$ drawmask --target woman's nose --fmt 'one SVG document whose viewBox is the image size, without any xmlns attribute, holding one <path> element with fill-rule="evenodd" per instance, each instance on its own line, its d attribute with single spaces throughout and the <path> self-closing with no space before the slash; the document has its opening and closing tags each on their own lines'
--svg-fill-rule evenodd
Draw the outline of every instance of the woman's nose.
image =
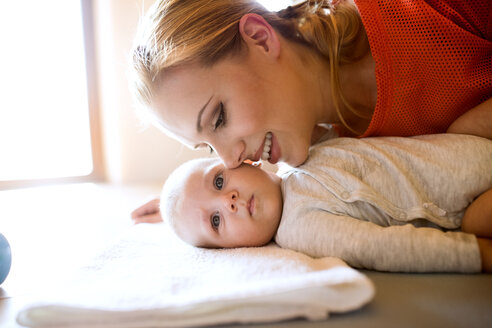
<svg viewBox="0 0 492 328">
<path fill-rule="evenodd" d="M 230 191 L 223 196 L 223 204 L 226 209 L 227 210 L 233 213 L 237 212 L 238 208 L 237 207 L 237 201 L 239 196 L 237 191 Z"/>
<path fill-rule="evenodd" d="M 247 158 L 244 158 L 245 146 L 244 142 L 240 141 L 232 145 L 232 147 L 224 147 L 216 148 L 217 153 L 224 163 L 227 168 L 236 168 L 241 165 L 242 161 Z"/>
</svg>

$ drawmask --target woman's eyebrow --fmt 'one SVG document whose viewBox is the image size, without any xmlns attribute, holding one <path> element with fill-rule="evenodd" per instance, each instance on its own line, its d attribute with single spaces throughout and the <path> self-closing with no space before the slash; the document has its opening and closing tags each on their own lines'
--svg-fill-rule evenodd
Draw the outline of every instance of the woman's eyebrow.
<svg viewBox="0 0 492 328">
<path fill-rule="evenodd" d="M 196 129 L 199 134 L 202 130 L 201 123 L 203 113 L 207 106 L 210 102 L 213 96 L 211 96 L 207 102 L 205 104 L 200 110 L 198 114 L 196 125 Z"/>
</svg>

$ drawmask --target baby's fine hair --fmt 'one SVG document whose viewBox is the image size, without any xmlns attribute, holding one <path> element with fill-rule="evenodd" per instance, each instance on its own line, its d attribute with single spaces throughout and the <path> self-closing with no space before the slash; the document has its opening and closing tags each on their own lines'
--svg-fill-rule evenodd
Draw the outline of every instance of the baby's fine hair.
<svg viewBox="0 0 492 328">
<path fill-rule="evenodd" d="M 132 52 L 132 86 L 136 100 L 144 108 L 149 108 L 159 80 L 165 72 L 188 63 L 197 63 L 206 67 L 214 64 L 228 56 L 236 55 L 244 48 L 239 29 L 239 21 L 244 14 L 253 13 L 260 15 L 286 39 L 307 46 L 327 59 L 330 67 L 332 93 L 335 106 L 342 123 L 349 128 L 340 113 L 340 107 L 342 103 L 354 112 L 358 114 L 345 100 L 341 94 L 338 72 L 339 65 L 356 61 L 364 56 L 369 50 L 367 40 L 357 8 L 343 0 L 309 0 L 276 12 L 269 11 L 254 0 L 157 0 L 140 24 Z"/>
<path fill-rule="evenodd" d="M 160 200 L 160 210 L 163 221 L 168 224 L 173 231 L 179 237 L 182 232 L 179 231 L 177 223 L 181 216 L 179 212 L 181 202 L 187 201 L 183 196 L 183 189 L 189 174 L 203 165 L 214 162 L 220 162 L 220 158 L 213 158 L 198 158 L 187 161 L 176 168 L 167 178 L 162 189 Z"/>
</svg>

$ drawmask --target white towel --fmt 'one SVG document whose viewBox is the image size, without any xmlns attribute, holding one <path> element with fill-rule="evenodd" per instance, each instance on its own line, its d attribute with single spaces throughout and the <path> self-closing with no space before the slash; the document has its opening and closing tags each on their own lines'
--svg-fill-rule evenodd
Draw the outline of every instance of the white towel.
<svg viewBox="0 0 492 328">
<path fill-rule="evenodd" d="M 359 308 L 371 300 L 374 294 L 374 287 L 370 280 L 361 273 L 349 267 L 341 259 L 331 258 L 314 259 L 300 253 L 280 248 L 274 244 L 257 248 L 221 249 L 201 249 L 187 245 L 174 236 L 164 224 L 141 224 L 131 228 L 128 233 L 105 250 L 88 265 L 81 268 L 54 292 L 51 286 L 49 294 L 20 311 L 17 318 L 19 324 L 30 327 L 140 327 L 184 327 L 231 323 L 269 322 L 301 317 L 313 320 L 327 319 L 329 312 L 346 312 Z"/>
</svg>

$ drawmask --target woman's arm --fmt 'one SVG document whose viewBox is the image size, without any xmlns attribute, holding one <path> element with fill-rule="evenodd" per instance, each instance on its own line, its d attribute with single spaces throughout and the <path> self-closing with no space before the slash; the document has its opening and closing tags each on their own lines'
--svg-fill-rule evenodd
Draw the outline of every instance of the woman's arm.
<svg viewBox="0 0 492 328">
<path fill-rule="evenodd" d="M 469 134 L 484 137 L 492 140 L 492 97 L 484 102 L 473 108 L 465 113 L 453 122 L 447 131 L 448 133 Z"/>
<path fill-rule="evenodd" d="M 487 238 L 483 238 L 477 237 L 477 241 L 479 246 L 482 264 L 482 271 L 487 272 L 492 272 L 492 239 Z"/>
<path fill-rule="evenodd" d="M 462 225 L 462 230 L 477 235 L 478 243 L 480 249 L 483 271 L 492 272 L 492 188 L 475 199 L 467 209 L 463 218 Z"/>
</svg>

